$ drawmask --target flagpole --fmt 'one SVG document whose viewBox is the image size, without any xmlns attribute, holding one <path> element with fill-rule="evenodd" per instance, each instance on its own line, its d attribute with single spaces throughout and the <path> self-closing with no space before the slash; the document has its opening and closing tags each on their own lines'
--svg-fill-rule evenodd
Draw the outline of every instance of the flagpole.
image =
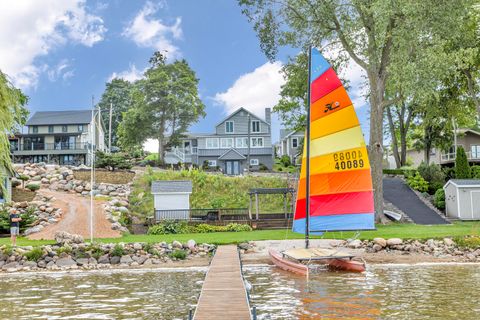
<svg viewBox="0 0 480 320">
<path fill-rule="evenodd" d="M 308 80 L 307 103 L 307 119 L 306 142 L 306 218 L 305 223 L 306 221 L 305 238 L 305 246 L 308 250 L 309 246 L 309 227 L 310 205 L 310 122 L 311 118 L 310 105 L 310 99 L 311 91 L 310 93 L 311 81 L 311 52 L 312 48 L 310 45 L 308 48 Z"/>
</svg>

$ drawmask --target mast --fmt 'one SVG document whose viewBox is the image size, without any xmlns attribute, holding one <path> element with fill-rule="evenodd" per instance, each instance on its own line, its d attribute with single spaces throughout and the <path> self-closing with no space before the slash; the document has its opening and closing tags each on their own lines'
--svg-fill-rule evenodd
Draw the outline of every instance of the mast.
<svg viewBox="0 0 480 320">
<path fill-rule="evenodd" d="M 305 221 L 306 225 L 305 236 L 305 248 L 309 249 L 309 227 L 310 205 L 310 120 L 311 116 L 310 111 L 311 72 L 311 45 L 308 48 L 308 80 L 307 103 L 307 118 L 306 143 L 306 217 Z"/>
</svg>

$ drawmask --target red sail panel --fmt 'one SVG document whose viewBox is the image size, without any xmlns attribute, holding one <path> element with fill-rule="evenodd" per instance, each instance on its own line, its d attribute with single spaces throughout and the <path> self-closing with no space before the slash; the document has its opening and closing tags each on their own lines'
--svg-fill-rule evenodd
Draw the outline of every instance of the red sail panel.
<svg viewBox="0 0 480 320">
<path fill-rule="evenodd" d="M 336 89 L 342 85 L 333 68 L 330 68 L 315 80 L 311 83 L 311 103 L 315 102 L 319 99 Z"/>
</svg>

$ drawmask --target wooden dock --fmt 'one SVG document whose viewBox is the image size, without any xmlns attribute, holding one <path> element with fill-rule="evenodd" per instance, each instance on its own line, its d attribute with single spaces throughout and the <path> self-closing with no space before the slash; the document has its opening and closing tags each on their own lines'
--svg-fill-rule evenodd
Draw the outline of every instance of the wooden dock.
<svg viewBox="0 0 480 320">
<path fill-rule="evenodd" d="M 194 316 L 193 320 L 207 320 L 222 319 L 235 320 L 240 319 L 251 320 L 251 312 L 245 287 L 242 275 L 241 266 L 237 246 L 231 245 L 226 246 L 219 246 L 211 263 L 205 279 Z"/>
</svg>

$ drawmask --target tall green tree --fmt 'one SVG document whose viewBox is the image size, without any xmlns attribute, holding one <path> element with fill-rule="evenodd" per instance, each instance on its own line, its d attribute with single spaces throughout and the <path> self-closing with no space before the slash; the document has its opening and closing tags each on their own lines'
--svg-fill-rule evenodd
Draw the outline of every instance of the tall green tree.
<svg viewBox="0 0 480 320">
<path fill-rule="evenodd" d="M 460 147 L 457 147 L 455 163 L 455 177 L 458 179 L 467 179 L 471 178 L 471 171 L 465 151 L 462 146 L 458 146 Z"/>
<path fill-rule="evenodd" d="M 10 147 L 8 137 L 8 135 L 15 133 L 19 128 L 20 126 L 24 125 L 28 116 L 28 112 L 24 107 L 28 100 L 28 98 L 22 93 L 20 89 L 15 88 L 6 75 L 0 70 L 0 179 L 5 170 L 12 171 L 12 168 L 10 156 Z M 3 183 L 0 183 L 0 192 L 5 192 Z"/>
<path fill-rule="evenodd" d="M 445 1 L 440 5 L 434 0 L 417 1 L 399 0 L 394 1 L 376 0 L 363 1 L 353 0 L 287 0 L 280 2 L 276 0 L 238 0 L 243 12 L 252 22 L 260 40 L 260 46 L 269 59 L 275 59 L 279 46 L 287 45 L 304 48 L 311 45 L 321 48 L 327 47 L 339 49 L 341 58 L 347 56 L 365 70 L 369 90 L 370 116 L 369 155 L 372 166 L 372 175 L 375 194 L 375 212 L 377 220 L 384 220 L 383 209 L 382 161 L 383 153 L 383 123 L 384 109 L 396 101 L 388 98 L 386 91 L 389 81 L 403 79 L 406 89 L 414 88 L 414 84 L 418 82 L 416 77 L 409 78 L 404 76 L 409 72 L 413 73 L 418 65 L 418 59 L 411 59 L 412 48 L 429 49 L 427 53 L 434 53 L 442 43 L 443 39 L 459 34 L 458 24 L 469 12 L 475 0 Z M 445 64 L 438 54 L 431 57 L 431 63 L 437 63 L 436 70 L 443 70 Z M 395 74 L 398 69 L 402 72 L 400 78 Z"/>
<path fill-rule="evenodd" d="M 188 128 L 192 124 L 205 115 L 205 107 L 198 95 L 198 80 L 194 72 L 185 60 L 178 60 L 168 64 L 161 52 L 155 52 L 150 61 L 150 67 L 145 73 L 145 79 L 139 80 L 135 85 L 132 95 L 135 106 L 124 114 L 124 118 L 119 127 L 120 143 L 125 147 L 129 148 L 140 145 L 147 139 L 157 139 L 159 143 L 158 156 L 159 162 L 164 163 L 164 153 L 166 145 L 177 145 L 180 137 Z"/>
<path fill-rule="evenodd" d="M 112 109 L 112 121 L 111 125 L 112 129 L 112 135 L 111 140 L 112 146 L 118 146 L 118 127 L 123 118 L 123 113 L 129 110 L 133 105 L 133 100 L 132 96 L 133 84 L 123 79 L 114 78 L 110 82 L 106 83 L 106 87 L 98 105 L 102 111 L 102 119 L 107 129 L 107 142 L 109 138 L 109 131 L 110 112 L 109 114 L 110 106 Z"/>
</svg>

